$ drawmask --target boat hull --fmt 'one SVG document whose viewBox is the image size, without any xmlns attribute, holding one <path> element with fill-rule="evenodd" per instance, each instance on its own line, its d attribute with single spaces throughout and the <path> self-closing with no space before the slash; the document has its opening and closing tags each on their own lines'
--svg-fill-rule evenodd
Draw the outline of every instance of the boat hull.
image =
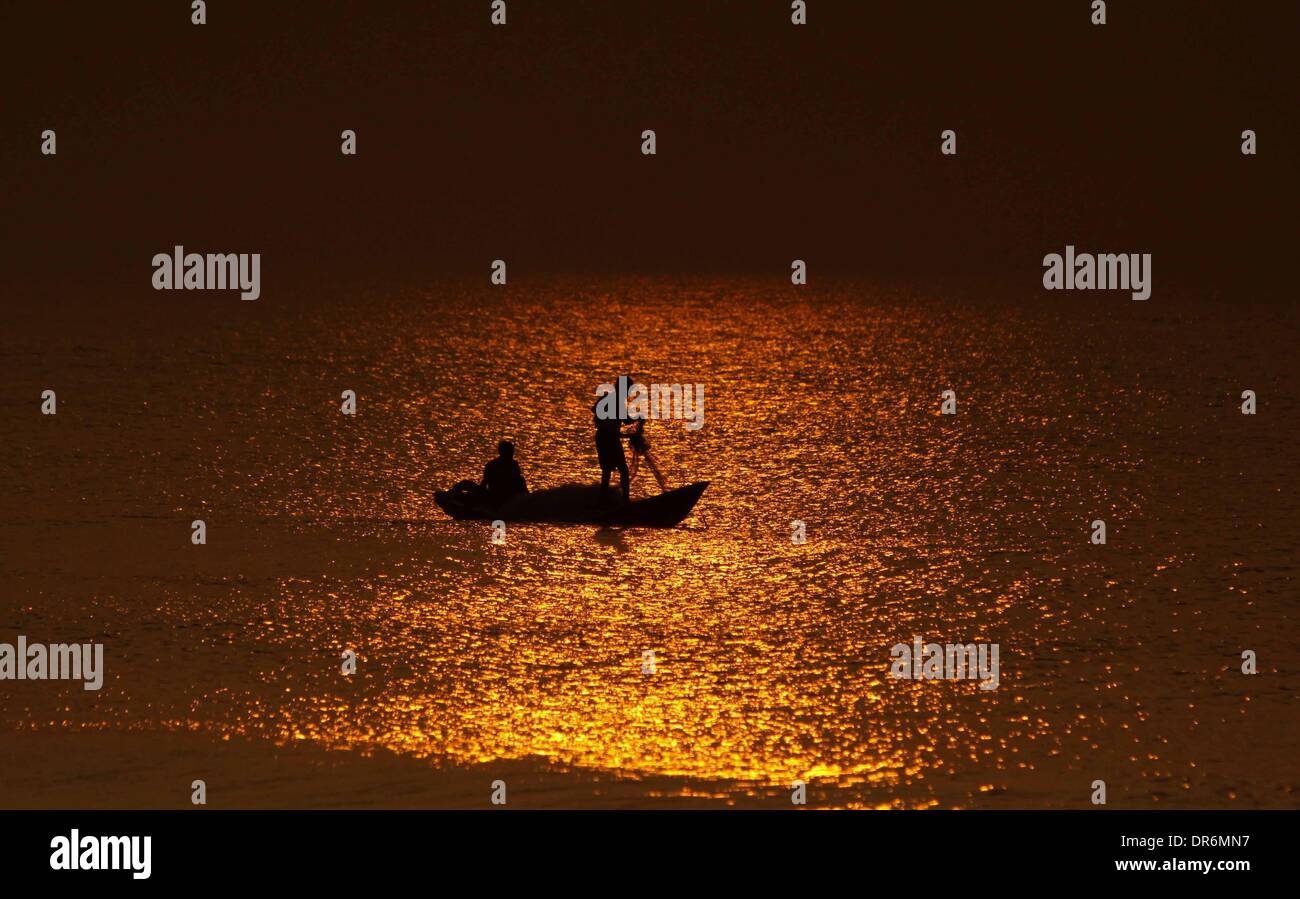
<svg viewBox="0 0 1300 899">
<path fill-rule="evenodd" d="M 623 504 L 617 490 L 607 489 L 603 505 L 600 487 L 574 485 L 538 491 L 497 506 L 488 505 L 461 491 L 437 491 L 434 500 L 446 514 L 457 520 L 524 522 L 662 528 L 674 527 L 686 519 L 710 482 L 697 482 L 665 493 Z"/>
</svg>

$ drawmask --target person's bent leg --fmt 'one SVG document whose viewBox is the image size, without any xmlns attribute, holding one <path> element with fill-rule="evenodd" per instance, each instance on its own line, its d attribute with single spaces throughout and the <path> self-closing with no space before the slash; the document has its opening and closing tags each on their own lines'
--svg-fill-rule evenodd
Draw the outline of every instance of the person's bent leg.
<svg viewBox="0 0 1300 899">
<path fill-rule="evenodd" d="M 630 488 L 630 478 L 627 464 L 624 462 L 619 465 L 621 495 L 625 504 L 629 502 Z"/>
</svg>

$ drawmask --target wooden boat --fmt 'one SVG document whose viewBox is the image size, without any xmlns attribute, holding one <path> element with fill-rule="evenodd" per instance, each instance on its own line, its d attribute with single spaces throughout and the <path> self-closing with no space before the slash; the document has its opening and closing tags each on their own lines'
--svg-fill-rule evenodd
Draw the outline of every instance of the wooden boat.
<svg viewBox="0 0 1300 899">
<path fill-rule="evenodd" d="M 444 512 L 456 520 L 581 524 L 612 526 L 666 528 L 675 526 L 686 519 L 710 482 L 692 484 L 624 504 L 618 491 L 612 488 L 608 489 L 603 504 L 599 485 L 570 485 L 533 492 L 499 505 L 487 504 L 473 491 L 461 488 L 435 492 L 435 501 Z"/>
</svg>

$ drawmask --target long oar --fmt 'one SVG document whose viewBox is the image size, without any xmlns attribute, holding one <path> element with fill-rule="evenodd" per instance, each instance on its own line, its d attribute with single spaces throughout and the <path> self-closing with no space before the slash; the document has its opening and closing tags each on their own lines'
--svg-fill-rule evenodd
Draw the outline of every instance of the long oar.
<svg viewBox="0 0 1300 899">
<path fill-rule="evenodd" d="M 630 442 L 634 453 L 633 468 L 634 473 L 639 457 L 644 459 L 651 470 L 662 491 L 667 492 L 668 488 L 665 479 L 649 454 L 649 445 L 643 436 L 644 420 L 638 423 L 634 434 L 630 435 Z"/>
<path fill-rule="evenodd" d="M 669 488 L 667 486 L 666 481 L 658 467 L 649 454 L 648 449 L 640 452 L 647 465 L 650 469 L 662 491 L 668 492 Z"/>
</svg>

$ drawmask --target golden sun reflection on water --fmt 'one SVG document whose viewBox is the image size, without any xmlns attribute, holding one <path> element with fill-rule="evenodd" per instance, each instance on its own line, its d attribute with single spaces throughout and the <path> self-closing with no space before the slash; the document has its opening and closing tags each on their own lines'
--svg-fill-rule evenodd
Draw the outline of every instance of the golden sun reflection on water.
<svg viewBox="0 0 1300 899">
<path fill-rule="evenodd" d="M 364 752 L 380 748 L 446 765 L 533 758 L 562 769 L 683 778 L 673 796 L 730 796 L 786 790 L 797 779 L 833 788 L 828 804 L 862 808 L 976 805 L 1006 795 L 1023 805 L 1062 804 L 1059 786 L 1124 760 L 1157 795 L 1185 790 L 1184 778 L 1227 778 L 1201 759 L 1201 733 L 1243 715 L 1241 697 L 1221 688 L 1217 659 L 1222 630 L 1236 620 L 1266 641 L 1275 632 L 1247 594 L 1277 588 L 1267 577 L 1232 565 L 1182 523 L 1208 505 L 1242 517 L 1270 503 L 1259 491 L 1220 496 L 1217 476 L 1196 460 L 1233 451 L 1200 407 L 1170 404 L 1191 367 L 1180 353 L 1151 356 L 1171 322 L 1157 317 L 1117 330 L 1088 317 L 890 296 L 852 285 L 804 296 L 758 284 L 622 280 L 598 291 L 565 281 L 544 290 L 365 296 L 294 313 L 292 345 L 273 327 L 243 335 L 220 394 L 197 392 L 187 419 L 204 423 L 173 437 L 203 464 L 170 471 L 162 495 L 176 509 L 208 508 L 225 532 L 247 531 L 222 574 L 148 581 L 157 620 L 190 634 L 182 683 L 158 676 L 145 713 L 170 726 Z M 705 385 L 705 427 L 690 433 L 678 422 L 653 422 L 648 433 L 670 481 L 711 480 L 694 518 L 668 532 L 512 524 L 504 546 L 491 545 L 487 525 L 446 521 L 431 492 L 478 473 L 500 437 L 509 436 L 533 488 L 596 478 L 589 408 L 596 385 L 631 367 L 643 380 Z M 999 643 L 1000 687 L 985 691 L 973 681 L 908 681 L 890 677 L 891 647 L 917 636 L 936 643 Z M 1086 540 L 1089 521 L 1107 516 L 1122 552 L 1101 553 Z M 1235 590 L 1248 605 L 1198 618 L 1182 609 L 1194 597 L 1209 609 Z M 346 387 L 360 398 L 355 420 L 338 415 L 334 397 Z M 937 416 L 940 390 L 957 391 L 959 415 Z M 357 651 L 357 673 L 339 674 L 343 650 Z M 791 543 L 793 521 L 806 522 L 808 543 Z M 1151 458 L 1189 460 L 1184 469 L 1154 467 Z M 135 724 L 140 711 L 104 711 Z M 654 674 L 641 672 L 645 652 L 654 652 Z M 645 472 L 633 492 L 654 492 Z M 1292 570 L 1281 548 L 1276 571 Z"/>
<path fill-rule="evenodd" d="M 336 647 L 357 644 L 364 663 L 351 696 L 321 684 L 278 705 L 268 723 L 284 736 L 343 746 L 378 744 L 398 751 L 469 762 L 534 756 L 575 767 L 772 786 L 806 778 L 895 789 L 960 763 L 982 764 L 1010 743 L 1049 736 L 1043 720 L 1022 718 L 993 738 L 984 713 L 1013 702 L 963 683 L 901 683 L 888 678 L 889 648 L 918 634 L 962 642 L 1032 637 L 1035 624 L 1006 620 L 1042 583 L 1022 565 L 1029 536 L 999 519 L 1069 502 L 1076 471 L 1062 482 L 1050 468 L 1014 485 L 1005 472 L 1040 469 L 1057 448 L 990 433 L 989 424 L 936 421 L 928 354 L 908 332 L 920 322 L 893 306 L 774 309 L 774 298 L 632 292 L 590 300 L 626 337 L 592 332 L 558 296 L 511 312 L 511 322 L 475 347 L 476 319 L 447 317 L 432 326 L 390 329 L 414 335 L 369 376 L 384 386 L 368 423 L 347 435 L 350 477 L 321 461 L 319 479 L 360 483 L 346 502 L 309 485 L 270 501 L 268 512 L 375 521 L 353 525 L 383 541 L 396 529 L 428 555 L 337 589 L 345 618 L 303 621 L 305 631 L 333 634 Z M 688 527 L 664 533 L 536 526 L 511 527 L 507 547 L 488 546 L 484 526 L 439 522 L 428 489 L 475 473 L 498 435 L 511 435 L 534 486 L 589 480 L 595 475 L 587 409 L 594 387 L 629 365 L 648 380 L 706 385 L 706 425 L 696 434 L 671 421 L 652 424 L 654 447 L 675 481 L 708 477 L 713 483 Z M 801 547 L 789 541 L 792 520 L 806 521 L 811 540 Z M 311 607 L 296 585 L 285 585 L 284 608 Z M 434 521 L 404 530 L 383 518 Z M 640 671 L 645 651 L 655 653 L 655 674 Z M 982 355 L 963 364 L 984 370 L 990 362 Z M 436 475 L 412 479 L 424 461 Z"/>
</svg>

